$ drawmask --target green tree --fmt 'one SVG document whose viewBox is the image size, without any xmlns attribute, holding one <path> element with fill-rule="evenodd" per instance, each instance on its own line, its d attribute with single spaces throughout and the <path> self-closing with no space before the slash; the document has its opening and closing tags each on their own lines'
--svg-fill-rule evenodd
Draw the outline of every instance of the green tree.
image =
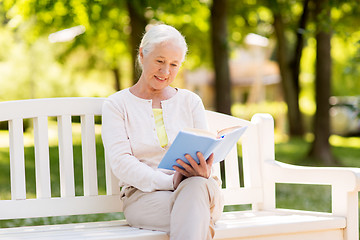
<svg viewBox="0 0 360 240">
<path fill-rule="evenodd" d="M 127 45 L 124 40 L 128 38 L 128 30 L 127 32 L 128 18 L 124 1 L 78 1 L 74 0 L 64 1 L 19 1 L 9 0 L 4 3 L 5 9 L 13 22 L 17 23 L 14 29 L 29 46 L 35 43 L 41 36 L 45 36 L 58 31 L 76 26 L 82 26 L 86 29 L 85 33 L 65 43 L 53 43 L 59 45 L 57 50 L 60 62 L 64 64 L 69 56 L 80 49 L 86 49 L 86 58 L 81 59 L 85 64 L 84 71 L 97 67 L 108 69 L 113 72 L 114 84 L 114 88 L 120 89 L 120 69 L 119 60 L 128 54 Z"/>
<path fill-rule="evenodd" d="M 305 31 L 308 13 L 308 0 L 304 0 L 302 9 L 302 13 L 298 21 L 298 25 L 294 24 L 295 20 L 291 23 L 287 23 L 292 25 L 291 32 L 296 36 L 296 40 L 293 44 L 289 44 L 289 40 L 285 37 L 289 27 L 286 26 L 284 19 L 284 12 L 289 14 L 291 12 L 283 9 L 289 9 L 289 2 L 283 3 L 279 3 L 279 1 L 271 1 L 270 8 L 272 9 L 274 20 L 274 26 L 277 43 L 277 60 L 279 64 L 282 81 L 282 88 L 288 108 L 287 112 L 289 125 L 289 132 L 290 136 L 301 136 L 304 134 L 304 130 L 301 111 L 300 113 L 299 99 L 300 87 L 299 81 L 300 63 L 304 41 L 303 32 Z M 289 54 L 288 49 L 292 49 L 293 54 Z"/>
<path fill-rule="evenodd" d="M 275 37 L 276 43 L 276 49 L 275 56 L 280 68 L 281 84 L 284 95 L 285 101 L 288 107 L 287 115 L 289 126 L 289 134 L 292 136 L 302 136 L 304 132 L 302 117 L 300 110 L 299 101 L 300 86 L 299 82 L 300 66 L 300 61 L 304 44 L 304 34 L 308 17 L 308 0 L 300 1 L 290 0 L 292 1 L 267 1 L 259 0 L 257 1 L 232 1 L 229 18 L 231 19 L 230 26 L 231 36 L 235 36 L 230 40 L 237 41 L 233 38 L 239 38 L 236 44 L 242 44 L 242 41 L 249 32 L 253 32 L 269 38 Z M 296 6 L 297 11 L 294 14 L 293 7 Z"/>
</svg>

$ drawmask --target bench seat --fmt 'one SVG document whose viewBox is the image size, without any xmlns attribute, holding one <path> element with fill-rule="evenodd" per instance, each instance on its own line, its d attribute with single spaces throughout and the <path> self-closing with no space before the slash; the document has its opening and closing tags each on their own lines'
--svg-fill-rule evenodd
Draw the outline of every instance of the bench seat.
<svg viewBox="0 0 360 240">
<path fill-rule="evenodd" d="M 229 212 L 223 213 L 222 217 L 215 226 L 216 230 L 216 234 L 215 239 L 275 239 L 279 240 L 284 239 L 305 239 L 309 240 L 316 239 L 316 232 L 320 232 L 324 237 L 324 232 L 328 233 L 327 240 L 332 240 L 343 239 L 343 230 L 346 225 L 346 220 L 342 217 L 334 217 L 327 214 L 285 210 L 278 210 L 276 211 L 249 211 Z M 54 240 L 61 239 L 81 239 L 98 240 L 109 239 L 114 240 L 118 239 L 125 240 L 131 239 L 162 240 L 168 239 L 168 235 L 162 232 L 146 230 L 130 227 L 125 220 L 116 220 L 112 221 L 85 223 L 54 225 L 0 229 L 0 239 L 5 236 L 7 240 L 41 240 L 50 239 Z M 308 233 L 313 238 L 307 238 Z"/>
<path fill-rule="evenodd" d="M 271 240 L 291 239 L 314 240 L 324 239 L 328 240 L 343 239 L 343 230 L 346 225 L 346 220 L 342 217 L 335 217 L 325 213 L 316 213 L 300 211 L 286 210 L 276 210 L 272 211 L 244 211 L 224 213 L 222 217 L 216 225 L 216 239 L 254 239 L 258 240 L 262 239 Z M 316 232 L 321 232 L 321 234 L 328 232 L 328 238 L 316 238 Z M 313 236 L 310 238 L 306 235 Z"/>
</svg>

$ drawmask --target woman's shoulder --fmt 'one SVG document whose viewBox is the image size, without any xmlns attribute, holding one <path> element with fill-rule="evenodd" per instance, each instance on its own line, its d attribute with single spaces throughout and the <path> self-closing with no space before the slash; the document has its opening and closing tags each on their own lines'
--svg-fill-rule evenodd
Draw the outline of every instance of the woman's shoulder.
<svg viewBox="0 0 360 240">
<path fill-rule="evenodd" d="M 129 88 L 128 88 L 121 90 L 111 95 L 107 98 L 107 100 L 111 101 L 122 100 L 120 99 L 125 99 L 129 96 L 127 95 L 131 92 L 129 92 Z"/>
<path fill-rule="evenodd" d="M 109 96 L 105 99 L 104 106 L 102 107 L 108 107 L 118 109 L 118 110 L 124 107 L 129 98 L 129 93 L 130 93 L 128 89 L 123 89 Z"/>
<path fill-rule="evenodd" d="M 177 88 L 178 92 L 180 97 L 184 98 L 189 99 L 189 98 L 193 100 L 201 100 L 200 96 L 197 94 L 187 89 L 185 89 Z"/>
<path fill-rule="evenodd" d="M 133 96 L 128 88 L 121 90 L 111 95 L 107 98 L 107 101 L 117 105 L 127 104 L 137 102 L 135 101 L 131 101 L 134 100 L 133 97 Z"/>
</svg>

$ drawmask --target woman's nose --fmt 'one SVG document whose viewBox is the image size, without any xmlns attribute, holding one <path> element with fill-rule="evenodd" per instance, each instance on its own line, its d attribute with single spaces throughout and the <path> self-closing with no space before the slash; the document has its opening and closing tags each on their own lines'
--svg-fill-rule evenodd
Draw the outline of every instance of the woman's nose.
<svg viewBox="0 0 360 240">
<path fill-rule="evenodd" d="M 170 67 L 166 65 L 163 65 L 160 69 L 161 73 L 166 74 L 168 75 L 170 72 Z"/>
</svg>

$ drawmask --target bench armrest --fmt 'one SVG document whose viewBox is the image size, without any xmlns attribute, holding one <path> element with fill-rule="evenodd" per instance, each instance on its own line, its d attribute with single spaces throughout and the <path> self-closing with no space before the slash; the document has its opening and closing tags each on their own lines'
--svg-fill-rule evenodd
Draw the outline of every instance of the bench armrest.
<svg viewBox="0 0 360 240">
<path fill-rule="evenodd" d="M 287 183 L 310 184 L 331 185 L 335 187 L 340 187 L 340 188 L 349 192 L 354 191 L 360 191 L 360 168 L 331 167 L 312 167 L 298 166 L 284 163 L 271 160 L 273 161 L 265 161 L 266 166 L 265 168 L 268 173 L 266 176 L 271 177 L 274 182 L 279 183 Z"/>
<path fill-rule="evenodd" d="M 331 185 L 331 195 L 332 215 L 345 217 L 347 221 L 347 225 L 344 234 L 346 239 L 359 239 L 358 235 L 359 223 L 358 208 L 359 204 L 358 191 L 360 191 L 360 168 L 355 168 L 315 167 L 310 167 L 298 166 L 282 163 L 275 160 L 274 124 L 273 119 L 270 114 L 255 114 L 250 121 L 257 127 L 253 135 L 257 140 L 259 148 L 258 151 L 258 158 L 262 168 L 263 203 L 259 204 L 255 204 L 252 206 L 258 209 L 276 210 L 276 190 L 275 183 L 289 183 L 304 184 L 327 185 Z"/>
<path fill-rule="evenodd" d="M 332 211 L 331 211 L 334 216 L 344 216 L 347 220 L 347 226 L 345 234 L 349 237 L 345 239 L 358 239 L 359 216 L 358 215 L 358 192 L 360 189 L 360 168 L 318 167 L 308 167 L 291 165 L 272 160 L 265 161 L 264 171 L 265 177 L 264 181 L 270 189 L 265 189 L 265 207 L 275 208 L 275 183 L 289 183 L 308 184 L 331 185 L 332 189 L 331 199 Z"/>
</svg>

